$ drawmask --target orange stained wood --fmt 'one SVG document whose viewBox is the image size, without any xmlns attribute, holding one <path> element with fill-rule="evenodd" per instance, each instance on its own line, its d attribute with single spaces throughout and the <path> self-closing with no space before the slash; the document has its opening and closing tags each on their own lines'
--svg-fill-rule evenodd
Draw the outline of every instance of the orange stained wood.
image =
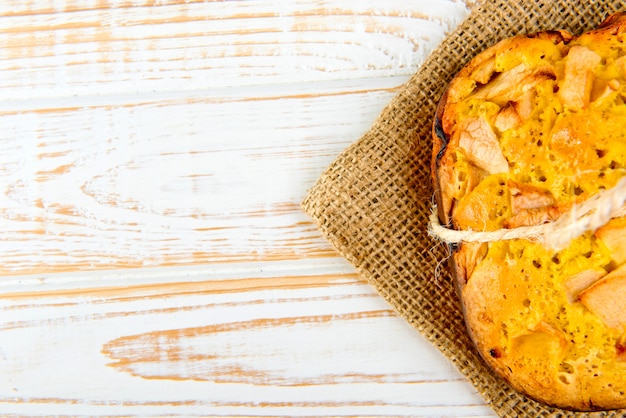
<svg viewBox="0 0 626 418">
<path fill-rule="evenodd" d="M 289 378 L 283 376 L 274 369 L 280 370 L 287 365 L 269 361 L 272 370 L 264 370 L 259 364 L 282 353 L 264 351 L 249 364 L 244 365 L 247 345 L 262 344 L 266 338 L 277 338 L 280 333 L 291 334 L 295 339 L 287 342 L 285 347 L 273 346 L 274 350 L 280 349 L 307 357 L 313 357 L 315 353 L 309 352 L 320 348 L 310 343 L 302 344 L 302 339 L 296 342 L 297 338 L 305 339 L 315 333 L 311 328 L 325 327 L 331 322 L 354 321 L 376 317 L 386 317 L 394 314 L 390 310 L 337 315 L 261 319 L 201 327 L 160 331 L 121 338 L 108 342 L 103 348 L 103 353 L 112 359 L 110 366 L 140 377 L 154 379 L 193 380 L 208 380 L 227 383 L 301 385 L 317 383 L 300 376 Z M 378 374 L 371 375 L 353 372 L 343 373 L 332 371 L 324 376 L 314 376 L 317 381 L 323 379 L 328 383 L 344 381 L 356 382 L 370 380 L 378 381 L 382 376 Z M 219 344 L 211 344 L 215 340 L 237 338 L 246 333 L 252 334 L 246 344 L 239 347 L 240 352 L 224 351 Z M 154 367 L 145 367 L 150 364 L 159 365 Z"/>
<path fill-rule="evenodd" d="M 106 298 L 107 303 L 113 301 L 121 301 L 135 299 L 153 299 L 191 294 L 198 295 L 204 294 L 206 295 L 232 292 L 236 293 L 263 290 L 292 289 L 307 287 L 342 285 L 346 283 L 365 283 L 356 273 L 346 274 L 319 275 L 309 276 L 262 277 L 240 278 L 229 280 L 204 280 L 196 281 L 172 280 L 164 283 L 136 284 L 131 287 L 123 286 L 108 286 L 99 288 L 77 289 L 47 290 L 23 293 L 17 292 L 7 292 L 0 295 L 0 300 L 9 300 L 13 302 L 22 301 L 20 305 L 14 305 L 13 310 L 19 306 L 27 307 L 43 299 L 47 301 L 58 299 L 72 301 L 72 296 L 78 296 L 92 298 Z M 79 299 L 72 303 L 82 303 Z"/>
</svg>

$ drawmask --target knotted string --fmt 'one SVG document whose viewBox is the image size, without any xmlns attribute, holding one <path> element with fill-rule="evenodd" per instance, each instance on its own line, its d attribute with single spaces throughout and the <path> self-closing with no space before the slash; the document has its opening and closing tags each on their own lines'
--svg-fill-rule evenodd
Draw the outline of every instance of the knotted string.
<svg viewBox="0 0 626 418">
<path fill-rule="evenodd" d="M 623 215 L 626 201 L 626 177 L 622 177 L 613 188 L 601 191 L 579 205 L 575 205 L 568 211 L 552 222 L 536 225 L 489 231 L 456 230 L 445 227 L 440 223 L 435 206 L 430 216 L 429 223 L 429 235 L 448 243 L 473 242 L 491 242 L 515 239 L 526 239 L 540 242 L 545 246 L 557 251 L 561 250 L 567 247 L 571 241 L 588 231 L 593 231 L 609 222 L 613 218 Z"/>
</svg>

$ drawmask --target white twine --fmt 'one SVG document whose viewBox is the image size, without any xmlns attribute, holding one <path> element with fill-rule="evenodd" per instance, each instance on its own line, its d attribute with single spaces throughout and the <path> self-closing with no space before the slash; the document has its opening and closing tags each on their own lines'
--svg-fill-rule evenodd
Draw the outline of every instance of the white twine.
<svg viewBox="0 0 626 418">
<path fill-rule="evenodd" d="M 455 230 L 447 228 L 439 222 L 435 206 L 430 216 L 429 229 L 429 235 L 448 243 L 473 242 L 491 242 L 503 240 L 518 239 L 536 240 L 544 245 L 557 251 L 566 248 L 571 241 L 588 231 L 593 231 L 609 222 L 613 218 L 623 215 L 626 201 L 626 177 L 623 177 L 613 188 L 598 192 L 580 205 L 575 205 L 568 211 L 552 222 L 536 225 L 488 231 Z"/>
</svg>

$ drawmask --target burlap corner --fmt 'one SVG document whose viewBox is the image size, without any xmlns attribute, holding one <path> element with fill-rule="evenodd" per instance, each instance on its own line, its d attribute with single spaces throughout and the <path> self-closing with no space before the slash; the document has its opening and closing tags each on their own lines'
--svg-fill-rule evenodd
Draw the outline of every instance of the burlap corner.
<svg viewBox="0 0 626 418">
<path fill-rule="evenodd" d="M 432 192 L 430 177 L 431 138 L 430 133 L 433 116 L 439 99 L 453 75 L 477 53 L 501 39 L 517 34 L 549 29 L 566 29 L 575 34 L 596 26 L 609 14 L 622 9 L 621 1 L 560 1 L 534 0 L 524 1 L 493 0 L 476 3 L 467 19 L 447 37 L 383 111 L 366 134 L 337 157 L 309 191 L 302 204 L 303 210 L 313 218 L 324 235 L 336 248 L 414 328 L 420 332 L 449 358 L 468 379 L 498 415 L 545 417 L 551 416 L 602 417 L 626 415 L 626 410 L 592 413 L 578 413 L 552 408 L 534 401 L 515 391 L 487 368 L 475 350 L 467 334 L 452 280 L 445 264 L 446 250 L 428 237 L 427 222 L 431 207 Z"/>
</svg>

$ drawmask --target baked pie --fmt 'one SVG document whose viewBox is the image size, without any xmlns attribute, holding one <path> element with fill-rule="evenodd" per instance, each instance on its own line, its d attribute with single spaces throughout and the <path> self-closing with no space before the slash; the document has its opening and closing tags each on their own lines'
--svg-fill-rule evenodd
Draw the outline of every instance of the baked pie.
<svg viewBox="0 0 626 418">
<path fill-rule="evenodd" d="M 614 189 L 626 175 L 626 12 L 609 16 L 597 29 L 575 36 L 561 29 L 506 39 L 480 53 L 456 75 L 441 100 L 434 123 L 432 170 L 439 222 L 450 229 L 469 232 L 510 231 L 553 223 L 602 192 Z M 616 215 L 597 228 L 583 232 L 558 250 L 537 239 L 517 238 L 476 241 L 463 239 L 452 245 L 451 261 L 469 332 L 483 359 L 515 388 L 540 401 L 566 409 L 583 410 L 626 408 L 626 217 Z"/>
</svg>

